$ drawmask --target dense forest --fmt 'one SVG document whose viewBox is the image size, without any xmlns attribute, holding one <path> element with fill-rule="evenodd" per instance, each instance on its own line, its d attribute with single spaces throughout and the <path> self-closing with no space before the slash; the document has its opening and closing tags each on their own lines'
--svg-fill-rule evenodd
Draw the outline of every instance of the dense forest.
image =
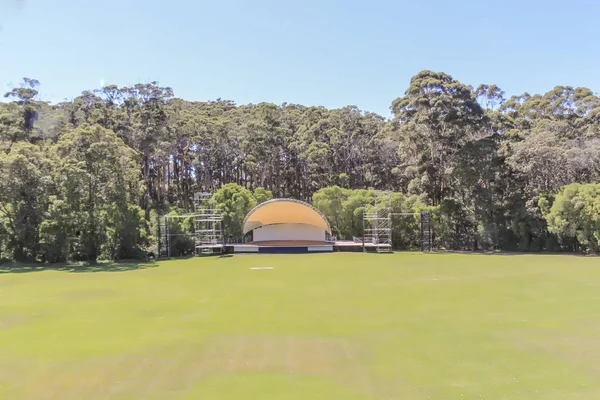
<svg viewBox="0 0 600 400">
<path fill-rule="evenodd" d="M 95 260 L 140 257 L 156 247 L 157 215 L 191 211 L 194 191 L 214 192 L 213 201 L 225 209 L 228 235 L 240 235 L 241 218 L 256 204 L 272 197 L 291 197 L 311 202 L 326 214 L 337 237 L 361 236 L 360 214 L 376 190 L 393 190 L 395 210 L 433 212 L 436 246 L 449 249 L 493 249 L 509 251 L 567 251 L 598 252 L 600 244 L 600 98 L 587 88 L 558 86 L 548 93 L 507 97 L 497 85 L 469 86 L 444 73 L 422 71 L 411 79 L 407 91 L 391 103 L 391 119 L 350 106 L 338 109 L 292 104 L 259 104 L 239 105 L 227 100 L 200 102 L 178 99 L 170 88 L 153 83 L 122 87 L 112 85 L 83 93 L 72 101 L 54 104 L 38 100 L 39 81 L 25 78 L 20 86 L 8 92 L 0 108 L 0 258 L 25 261 Z M 394 231 L 395 243 L 400 249 L 415 245 L 417 221 L 399 220 Z"/>
</svg>

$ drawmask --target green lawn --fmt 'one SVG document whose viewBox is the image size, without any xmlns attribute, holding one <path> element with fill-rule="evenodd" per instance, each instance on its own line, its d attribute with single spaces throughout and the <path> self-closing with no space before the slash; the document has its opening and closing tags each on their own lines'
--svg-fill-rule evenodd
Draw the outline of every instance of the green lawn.
<svg viewBox="0 0 600 400">
<path fill-rule="evenodd" d="M 61 270 L 0 273 L 0 399 L 291 399 L 361 400 L 368 399 L 600 399 L 600 259 L 570 256 L 373 254 L 326 254 L 290 256 L 240 256 L 169 261 L 143 266 L 122 266 L 106 272 L 91 270 L 78 271 Z M 250 270 L 254 266 L 273 266 L 273 270 Z"/>
</svg>

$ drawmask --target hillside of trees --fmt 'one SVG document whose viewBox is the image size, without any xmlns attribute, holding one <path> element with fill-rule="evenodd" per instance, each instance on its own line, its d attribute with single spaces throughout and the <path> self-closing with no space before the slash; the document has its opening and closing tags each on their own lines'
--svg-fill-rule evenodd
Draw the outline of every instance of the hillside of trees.
<svg viewBox="0 0 600 400">
<path fill-rule="evenodd" d="M 507 97 L 496 85 L 469 86 L 444 73 L 422 71 L 411 79 L 407 91 L 391 103 L 392 119 L 349 106 L 339 109 L 291 104 L 262 104 L 239 105 L 227 100 L 200 102 L 178 99 L 170 88 L 151 83 L 126 87 L 108 86 L 83 93 L 72 101 L 52 105 L 38 99 L 39 81 L 25 78 L 21 86 L 8 92 L 0 106 L 0 259 L 48 262 L 141 257 L 156 246 L 157 215 L 191 211 L 194 191 L 214 192 L 213 201 L 225 209 L 227 234 L 238 236 L 242 218 L 252 206 L 271 197 L 290 197 L 311 202 L 325 213 L 338 237 L 360 236 L 360 214 L 377 189 L 395 191 L 394 209 L 405 211 L 431 210 L 435 219 L 436 245 L 448 249 L 493 249 L 509 251 L 561 251 L 598 252 L 600 244 L 600 98 L 587 88 L 558 86 L 548 93 Z M 398 248 L 410 248 L 416 240 L 416 220 L 397 220 L 394 235 Z"/>
</svg>

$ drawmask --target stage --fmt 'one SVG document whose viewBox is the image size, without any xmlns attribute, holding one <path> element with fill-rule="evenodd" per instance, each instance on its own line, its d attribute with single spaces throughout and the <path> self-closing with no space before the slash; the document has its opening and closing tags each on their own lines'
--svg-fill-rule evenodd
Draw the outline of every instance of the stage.
<svg viewBox="0 0 600 400">
<path fill-rule="evenodd" d="M 219 249 L 224 253 L 229 254 L 300 254 L 321 253 L 344 252 L 363 252 L 363 244 L 351 241 L 320 242 L 318 241 L 262 241 L 260 242 L 253 242 L 242 244 L 228 244 Z M 388 244 L 381 244 L 365 243 L 365 251 L 370 252 L 391 252 L 391 246 Z"/>
</svg>

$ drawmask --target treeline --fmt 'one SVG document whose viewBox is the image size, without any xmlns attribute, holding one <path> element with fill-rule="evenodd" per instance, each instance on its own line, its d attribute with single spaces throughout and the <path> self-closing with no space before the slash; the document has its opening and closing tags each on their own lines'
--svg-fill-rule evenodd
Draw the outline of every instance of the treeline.
<svg viewBox="0 0 600 400">
<path fill-rule="evenodd" d="M 356 220 L 372 189 L 395 191 L 410 210 L 430 209 L 434 214 L 437 245 L 457 249 L 487 248 L 526 251 L 598 251 L 600 236 L 597 183 L 600 179 L 600 98 L 589 89 L 560 86 L 545 94 L 506 97 L 497 85 L 468 86 L 443 73 L 424 71 L 412 78 L 405 94 L 392 102 L 390 119 L 350 106 L 338 110 L 290 104 L 237 105 L 231 101 L 191 102 L 174 97 L 172 89 L 153 83 L 125 87 L 109 86 L 86 92 L 72 101 L 52 105 L 38 99 L 39 81 L 28 79 L 5 95 L 9 101 L 0 104 L 0 230 L 2 257 L 20 260 L 61 261 L 67 259 L 126 258 L 139 256 L 156 245 L 156 215 L 191 211 L 194 191 L 216 192 L 227 183 L 249 191 L 253 198 L 261 190 L 275 197 L 290 197 L 312 202 L 329 216 L 338 236 L 360 236 Z M 235 221 L 246 207 L 238 206 L 227 223 L 232 235 L 237 234 Z M 394 237 L 411 238 L 412 223 L 400 221 L 397 226 L 407 226 Z M 400 239 L 397 245 L 409 247 L 411 239 Z M 237 197 L 226 200 L 236 205 Z"/>
</svg>

